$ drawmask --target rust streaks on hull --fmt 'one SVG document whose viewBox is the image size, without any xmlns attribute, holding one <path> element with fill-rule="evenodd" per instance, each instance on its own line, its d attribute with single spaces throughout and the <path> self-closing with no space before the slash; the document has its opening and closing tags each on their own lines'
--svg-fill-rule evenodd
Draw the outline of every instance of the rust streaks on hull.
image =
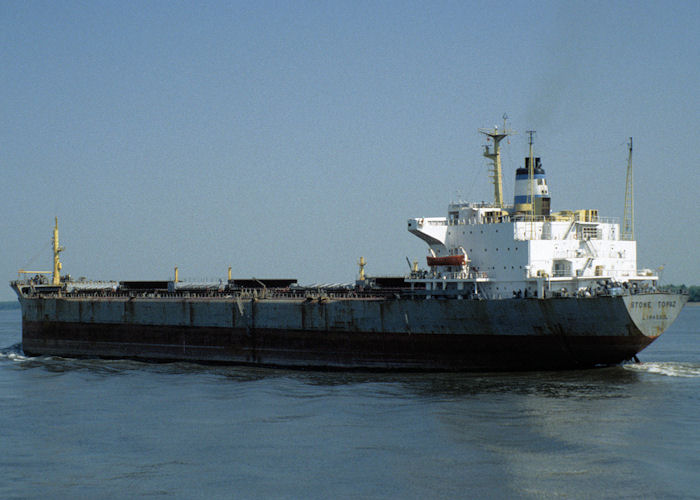
<svg viewBox="0 0 700 500">
<path fill-rule="evenodd" d="M 500 335 L 411 334 L 404 332 L 350 332 L 289 330 L 236 328 L 190 327 L 154 325 L 94 324 L 24 321 L 23 326 L 23 348 L 28 355 L 38 354 L 78 357 L 130 358 L 146 360 L 207 362 L 318 369 L 497 371 L 580 368 L 616 364 L 632 358 L 653 340 L 642 335 L 622 336 Z"/>
</svg>

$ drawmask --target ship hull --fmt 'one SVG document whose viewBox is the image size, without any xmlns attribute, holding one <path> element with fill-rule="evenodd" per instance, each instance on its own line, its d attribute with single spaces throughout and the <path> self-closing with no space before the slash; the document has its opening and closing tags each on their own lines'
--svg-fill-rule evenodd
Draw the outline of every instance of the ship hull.
<svg viewBox="0 0 700 500">
<path fill-rule="evenodd" d="M 544 335 L 519 336 L 385 333 L 380 334 L 361 332 L 345 333 L 272 330 L 258 330 L 251 336 L 244 331 L 202 327 L 190 328 L 168 326 L 92 325 L 70 323 L 28 322 L 23 324 L 26 332 L 23 343 L 26 354 L 72 357 L 132 358 L 147 361 L 183 361 L 304 368 L 331 369 L 489 371 L 504 371 L 568 369 L 617 364 L 630 359 L 655 339 L 642 336 L 580 336 L 573 339 Z"/>
<path fill-rule="evenodd" d="M 675 318 L 685 302 L 685 297 L 666 294 L 646 294 L 634 304 L 625 297 L 612 297 L 488 300 L 363 299 L 309 300 L 178 298 L 21 298 L 23 309 L 23 349 L 27 355 L 120 358 L 163 361 L 183 361 L 323 369 L 492 371 L 515 370 L 568 369 L 617 364 L 630 359 L 651 343 Z"/>
</svg>

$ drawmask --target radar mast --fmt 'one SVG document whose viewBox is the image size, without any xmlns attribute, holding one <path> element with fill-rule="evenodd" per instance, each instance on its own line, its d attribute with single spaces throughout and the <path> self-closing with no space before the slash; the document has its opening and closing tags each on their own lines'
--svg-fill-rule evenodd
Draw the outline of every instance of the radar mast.
<svg viewBox="0 0 700 500">
<path fill-rule="evenodd" d="M 511 130 L 507 129 L 506 123 L 508 116 L 504 112 L 503 119 L 503 129 L 500 131 L 497 125 L 492 129 L 479 129 L 479 132 L 494 140 L 494 144 L 493 153 L 488 144 L 484 146 L 483 156 L 489 159 L 493 162 L 491 173 L 491 177 L 494 188 L 494 203 L 496 207 L 503 208 L 503 197 L 502 174 L 500 151 L 500 141 L 506 137 L 515 133 Z"/>
</svg>

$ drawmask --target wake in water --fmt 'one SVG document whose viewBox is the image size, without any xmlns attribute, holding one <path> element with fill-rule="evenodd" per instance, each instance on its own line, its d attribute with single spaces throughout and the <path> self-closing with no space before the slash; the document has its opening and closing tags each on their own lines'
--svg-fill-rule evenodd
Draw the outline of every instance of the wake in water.
<svg viewBox="0 0 700 500">
<path fill-rule="evenodd" d="M 640 363 L 623 365 L 625 369 L 637 372 L 643 372 L 663 375 L 672 377 L 695 378 L 700 377 L 700 365 L 696 363 L 678 362 L 644 362 Z"/>
<path fill-rule="evenodd" d="M 4 360 L 20 363 L 35 362 L 45 365 L 59 365 L 65 370 L 85 368 L 102 371 L 117 372 L 127 370 L 142 370 L 179 373 L 192 372 L 213 372 L 246 371 L 246 368 L 208 366 L 186 363 L 172 363 L 154 364 L 131 360 L 75 359 L 49 356 L 45 357 L 31 357 L 24 354 L 21 343 L 0 349 L 0 362 Z M 623 368 L 631 372 L 642 373 L 650 373 L 672 377 L 691 378 L 700 378 L 700 364 L 688 362 L 642 362 L 625 364 Z M 256 379 L 261 377 L 265 374 L 272 375 L 278 375 L 277 370 L 266 369 L 257 374 Z"/>
<path fill-rule="evenodd" d="M 32 358 L 26 357 L 23 352 L 21 342 L 8 347 L 0 349 L 0 361 L 5 359 L 13 361 L 26 361 Z"/>
<path fill-rule="evenodd" d="M 27 355 L 23 352 L 21 342 L 4 348 L 0 348 L 0 363 L 13 364 L 24 369 L 41 368 L 54 372 L 88 371 L 95 374 L 108 375 L 116 375 L 134 372 L 145 372 L 174 375 L 191 374 L 207 374 L 224 377 L 228 380 L 245 381 L 252 381 L 285 375 L 286 371 L 266 368 L 208 365 L 184 362 L 165 362 L 161 363 L 140 361 L 129 359 L 73 358 L 46 355 L 33 357 Z"/>
</svg>

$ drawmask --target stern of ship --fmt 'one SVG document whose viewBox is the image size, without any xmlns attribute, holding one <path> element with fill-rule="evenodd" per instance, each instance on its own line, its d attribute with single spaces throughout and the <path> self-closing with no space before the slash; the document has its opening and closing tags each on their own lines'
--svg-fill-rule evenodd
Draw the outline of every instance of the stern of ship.
<svg viewBox="0 0 700 500">
<path fill-rule="evenodd" d="M 623 296 L 623 300 L 629 315 L 635 325 L 641 333 L 653 340 L 659 336 L 673 323 L 688 300 L 688 295 L 673 293 L 651 292 Z"/>
</svg>

